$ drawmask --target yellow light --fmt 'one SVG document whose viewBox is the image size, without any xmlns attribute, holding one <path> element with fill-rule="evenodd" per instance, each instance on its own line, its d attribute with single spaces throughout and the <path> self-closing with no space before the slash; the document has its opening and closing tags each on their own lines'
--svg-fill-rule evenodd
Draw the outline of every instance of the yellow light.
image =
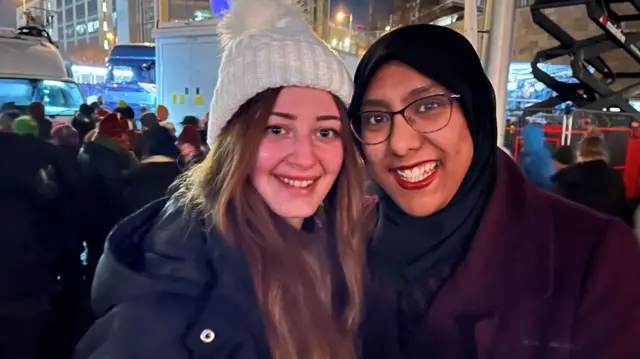
<svg viewBox="0 0 640 359">
<path fill-rule="evenodd" d="M 110 32 L 109 31 L 106 35 L 107 39 L 112 40 L 114 39 L 114 34 Z"/>
<path fill-rule="evenodd" d="M 346 13 L 344 11 L 341 10 L 336 14 L 336 18 L 338 22 L 342 22 L 345 18 L 346 17 Z"/>
<path fill-rule="evenodd" d="M 391 29 L 391 25 L 390 27 L 389 25 L 385 27 L 385 31 L 390 31 Z"/>
</svg>

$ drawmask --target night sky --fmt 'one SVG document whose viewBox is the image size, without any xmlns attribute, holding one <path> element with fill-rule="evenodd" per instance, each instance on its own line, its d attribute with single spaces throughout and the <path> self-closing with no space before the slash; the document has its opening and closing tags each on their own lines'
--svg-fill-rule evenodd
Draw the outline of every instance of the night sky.
<svg viewBox="0 0 640 359">
<path fill-rule="evenodd" d="M 368 22 L 369 8 L 370 1 L 373 1 L 374 5 L 374 11 L 383 13 L 386 16 L 391 11 L 393 0 L 331 0 L 331 4 L 334 11 L 341 6 L 348 7 L 354 14 L 354 23 L 359 24 L 365 24 Z"/>
</svg>

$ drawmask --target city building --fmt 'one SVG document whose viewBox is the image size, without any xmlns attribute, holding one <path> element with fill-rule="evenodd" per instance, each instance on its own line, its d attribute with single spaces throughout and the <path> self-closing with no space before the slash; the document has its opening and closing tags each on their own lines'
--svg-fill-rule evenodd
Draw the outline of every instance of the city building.
<svg viewBox="0 0 640 359">
<path fill-rule="evenodd" d="M 77 64 L 88 65 L 104 65 L 104 60 L 110 50 L 118 41 L 114 25 L 117 20 L 117 9 L 113 0 L 33 0 L 26 3 L 26 10 L 35 17 L 46 17 L 50 19 L 48 28 L 53 40 L 56 41 L 65 59 Z M 25 9 L 21 6 L 16 9 L 16 19 L 19 27 L 25 24 Z"/>
<path fill-rule="evenodd" d="M 117 3 L 117 7 L 126 10 L 121 13 L 116 22 L 116 33 L 118 34 L 119 42 L 123 44 L 136 43 L 152 43 L 153 41 L 151 34 L 156 24 L 156 20 L 162 22 L 187 21 L 196 21 L 208 19 L 214 17 L 209 0 L 112 0 Z"/>
<path fill-rule="evenodd" d="M 458 19 L 464 13 L 464 0 L 394 0 L 393 20 L 394 24 L 400 25 L 404 25 L 422 23 L 431 23 L 436 22 L 440 25 L 447 25 Z M 482 8 L 483 0 L 477 0 L 480 12 Z"/>
</svg>

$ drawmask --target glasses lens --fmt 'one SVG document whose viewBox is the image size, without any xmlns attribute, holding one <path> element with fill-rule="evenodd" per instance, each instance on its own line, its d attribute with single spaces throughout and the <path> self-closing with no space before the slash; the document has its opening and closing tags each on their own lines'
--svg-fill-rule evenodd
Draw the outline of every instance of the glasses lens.
<svg viewBox="0 0 640 359">
<path fill-rule="evenodd" d="M 451 105 L 452 103 L 449 97 L 442 95 L 438 95 L 434 96 L 430 96 L 419 100 L 410 105 L 405 111 L 405 115 L 414 129 L 419 132 L 424 133 L 430 133 L 438 131 L 447 126 L 450 120 L 452 106 Z"/>
<path fill-rule="evenodd" d="M 371 111 L 372 112 L 364 112 L 357 115 L 351 122 L 353 130 L 358 139 L 367 144 L 375 144 L 383 142 L 388 138 L 391 127 L 391 119 L 388 113 Z"/>
</svg>

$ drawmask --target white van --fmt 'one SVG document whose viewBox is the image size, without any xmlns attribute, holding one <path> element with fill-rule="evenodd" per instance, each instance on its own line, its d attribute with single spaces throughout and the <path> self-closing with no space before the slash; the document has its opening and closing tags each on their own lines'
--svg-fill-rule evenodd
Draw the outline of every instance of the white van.
<svg viewBox="0 0 640 359">
<path fill-rule="evenodd" d="M 37 27 L 23 27 L 17 30 L 9 28 L 0 28 L 0 106 L 6 104 L 13 103 L 17 109 L 24 111 L 29 104 L 36 101 L 44 103 L 46 114 L 53 120 L 69 120 L 85 100 L 78 86 L 68 75 L 63 58 L 47 32 Z"/>
</svg>

